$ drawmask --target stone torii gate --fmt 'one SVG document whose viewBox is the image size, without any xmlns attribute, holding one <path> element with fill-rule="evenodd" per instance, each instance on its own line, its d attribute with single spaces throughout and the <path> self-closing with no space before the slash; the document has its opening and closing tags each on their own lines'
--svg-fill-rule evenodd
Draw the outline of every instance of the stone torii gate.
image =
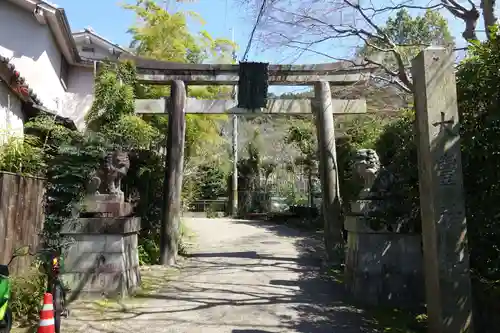
<svg viewBox="0 0 500 333">
<path fill-rule="evenodd" d="M 314 99 L 282 100 L 270 100 L 266 108 L 248 110 L 239 108 L 236 102 L 231 100 L 203 100 L 186 97 L 186 85 L 238 85 L 239 77 L 239 65 L 217 64 L 181 64 L 134 57 L 129 59 L 135 62 L 138 82 L 155 85 L 171 85 L 171 97 L 155 100 L 136 100 L 136 114 L 168 114 L 170 119 L 168 129 L 166 169 L 164 188 L 164 206 L 161 235 L 162 244 L 166 244 L 165 253 L 161 253 L 161 264 L 175 264 L 177 254 L 176 241 L 170 238 L 170 232 L 177 229 L 180 220 L 185 128 L 185 114 L 223 114 L 244 115 L 267 114 L 306 114 L 315 113 L 317 132 L 320 154 L 320 178 L 322 186 L 322 204 L 325 233 L 325 244 L 327 252 L 342 242 L 341 234 L 336 232 L 341 227 L 340 208 L 334 126 L 334 115 L 342 115 L 366 113 L 366 100 L 332 100 L 330 85 L 345 86 L 368 80 L 371 68 L 354 66 L 350 61 L 316 65 L 268 65 L 269 85 L 314 85 Z M 233 195 L 237 201 L 237 188 L 233 185 Z M 333 260 L 333 251 L 329 251 L 328 259 Z"/>
</svg>

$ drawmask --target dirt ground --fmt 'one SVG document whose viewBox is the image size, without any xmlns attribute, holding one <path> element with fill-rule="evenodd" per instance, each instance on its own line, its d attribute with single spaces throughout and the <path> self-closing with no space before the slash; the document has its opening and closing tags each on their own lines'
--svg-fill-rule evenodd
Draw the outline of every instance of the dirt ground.
<svg viewBox="0 0 500 333">
<path fill-rule="evenodd" d="M 265 222 L 217 219 L 193 218 L 186 221 L 187 226 L 196 236 L 196 246 L 178 270 L 152 267 L 143 272 L 145 292 L 121 303 L 103 300 L 98 302 L 74 304 L 70 319 L 64 321 L 64 333 L 82 332 L 89 333 L 163 333 L 172 332 L 195 333 L 264 333 L 268 332 L 343 333 L 376 332 L 370 325 L 363 312 L 342 302 L 342 289 L 336 284 L 323 279 L 319 269 L 321 261 L 315 249 L 318 241 L 309 235 L 286 227 L 269 224 Z"/>
</svg>

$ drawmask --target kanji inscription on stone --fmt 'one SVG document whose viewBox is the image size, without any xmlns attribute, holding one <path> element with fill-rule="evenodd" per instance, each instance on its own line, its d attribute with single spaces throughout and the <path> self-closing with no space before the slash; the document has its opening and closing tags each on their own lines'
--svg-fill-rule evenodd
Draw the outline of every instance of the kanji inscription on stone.
<svg viewBox="0 0 500 333">
<path fill-rule="evenodd" d="M 432 125 L 435 127 L 439 126 L 439 130 L 445 132 L 449 135 L 453 137 L 458 135 L 458 134 L 453 127 L 455 123 L 455 121 L 454 117 L 450 117 L 452 118 L 448 120 L 445 120 L 446 116 L 444 112 L 440 112 L 440 118 L 441 118 L 439 122 L 434 122 Z"/>
<path fill-rule="evenodd" d="M 445 153 L 438 159 L 438 168 L 437 168 L 439 180 L 439 184 L 444 186 L 451 185 L 456 185 L 456 175 L 458 167 L 456 154 L 450 153 Z"/>
</svg>

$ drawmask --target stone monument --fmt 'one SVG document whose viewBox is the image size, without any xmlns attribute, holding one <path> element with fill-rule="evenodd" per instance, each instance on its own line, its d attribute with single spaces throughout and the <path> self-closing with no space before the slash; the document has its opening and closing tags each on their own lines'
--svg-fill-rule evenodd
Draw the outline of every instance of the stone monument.
<svg viewBox="0 0 500 333">
<path fill-rule="evenodd" d="M 412 73 L 415 89 L 414 93 L 416 114 L 420 201 L 424 255 L 426 296 L 429 332 L 438 333 L 473 332 L 471 276 L 470 272 L 464 187 L 462 169 L 460 135 L 460 122 L 458 109 L 455 73 L 455 55 L 444 48 L 431 47 L 424 50 L 412 61 Z"/>
<path fill-rule="evenodd" d="M 83 203 L 79 208 L 79 216 L 63 227 L 62 235 L 73 239 L 65 254 L 63 279 L 72 291 L 72 298 L 81 297 L 126 296 L 140 285 L 139 261 L 138 252 L 138 233 L 140 229 L 140 218 L 133 216 L 133 207 L 131 203 L 126 201 L 121 186 L 121 179 L 126 176 L 130 163 L 128 153 L 120 151 L 114 151 L 107 154 L 100 167 L 93 175 L 87 187 L 87 194 Z"/>
<path fill-rule="evenodd" d="M 406 306 L 419 303 L 423 298 L 423 290 L 421 240 L 420 235 L 412 230 L 408 230 L 402 227 L 402 223 L 392 214 L 398 202 L 392 195 L 391 189 L 395 180 L 392 174 L 381 165 L 377 153 L 371 149 L 359 149 L 356 154 L 353 165 L 353 169 L 362 182 L 362 187 L 357 200 L 350 202 L 350 211 L 346 214 L 345 227 L 347 235 L 346 262 L 345 266 L 346 286 L 350 294 L 357 302 L 369 305 L 383 305 Z"/>
</svg>

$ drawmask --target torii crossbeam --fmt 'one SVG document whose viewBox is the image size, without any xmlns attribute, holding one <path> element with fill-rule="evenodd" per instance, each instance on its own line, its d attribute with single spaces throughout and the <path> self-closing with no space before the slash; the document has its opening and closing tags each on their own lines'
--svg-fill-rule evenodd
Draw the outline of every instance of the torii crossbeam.
<svg viewBox="0 0 500 333">
<path fill-rule="evenodd" d="M 176 63 L 131 56 L 127 55 L 119 58 L 125 60 L 131 60 L 135 63 L 138 82 L 143 83 L 161 85 L 166 85 L 178 79 L 190 85 L 237 85 L 239 80 L 239 65 L 223 64 L 194 64 Z M 358 65 L 353 62 L 345 61 L 331 63 L 307 65 L 268 65 L 269 85 L 312 85 L 317 81 L 327 81 L 334 85 L 351 85 L 368 79 L 375 67 Z"/>
</svg>

